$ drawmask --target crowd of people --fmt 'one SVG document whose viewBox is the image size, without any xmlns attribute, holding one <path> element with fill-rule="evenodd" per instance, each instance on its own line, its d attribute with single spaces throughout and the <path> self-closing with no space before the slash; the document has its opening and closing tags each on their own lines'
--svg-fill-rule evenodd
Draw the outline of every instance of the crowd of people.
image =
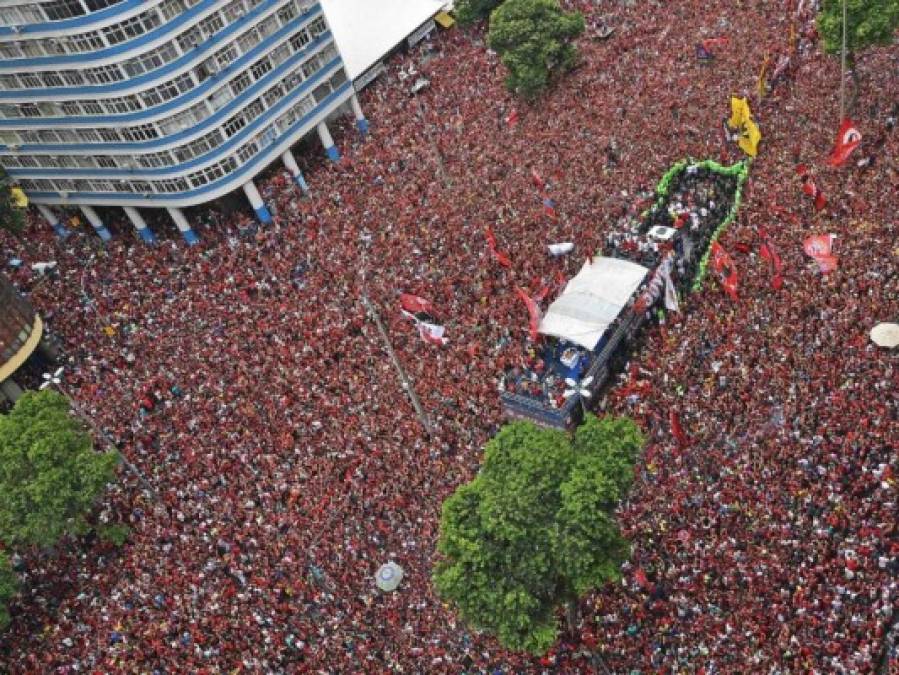
<svg viewBox="0 0 899 675">
<path fill-rule="evenodd" d="M 897 353 L 874 348 L 866 333 L 875 322 L 899 319 L 898 134 L 887 133 L 899 92 L 896 46 L 861 53 L 858 120 L 865 138 L 849 164 L 837 170 L 823 164 L 838 125 L 839 61 L 822 54 L 811 23 L 815 3 L 800 3 L 797 50 L 787 52 L 793 9 L 782 2 L 623 3 L 602 18 L 615 32 L 579 41 L 580 65 L 532 107 L 505 92 L 503 65 L 485 46 L 482 28 L 447 30 L 422 49 L 391 58 L 387 73 L 360 95 L 373 132 L 362 140 L 346 121 L 335 136 L 344 159 L 333 165 L 309 153 L 301 159 L 312 195 L 306 197 L 277 169 L 262 186 L 276 223 L 256 228 L 249 213 L 222 211 L 194 224 L 202 244 L 188 248 L 174 229 L 156 228 L 162 243 L 149 247 L 123 226 L 106 246 L 84 228 L 61 242 L 35 218 L 23 241 L 2 239 L 3 257 L 26 261 L 13 275 L 64 346 L 66 387 L 153 485 L 153 493 L 124 471 L 95 517 L 132 528 L 122 549 L 90 538 L 24 557 L 12 626 L 0 639 L 0 670 L 15 672 L 230 672 L 403 673 L 636 672 L 873 672 L 899 664 L 885 637 L 899 610 L 899 534 L 896 530 L 899 414 Z M 763 136 L 738 219 L 721 238 L 739 273 L 739 299 L 728 298 L 711 279 L 646 336 L 629 371 L 637 381 L 611 387 L 595 406 L 639 420 L 649 438 L 634 488 L 618 517 L 634 548 L 622 580 L 582 599 L 580 631 L 542 658 L 507 652 L 489 636 L 472 631 L 437 597 L 430 581 L 442 500 L 477 472 L 483 445 L 503 421 L 497 388 L 501 374 L 530 348 L 527 313 L 513 289 L 536 290 L 576 272 L 585 256 L 601 250 L 617 216 L 682 156 L 737 162 L 743 155 L 720 134 L 731 93 L 750 94 Z M 429 298 L 445 323 L 448 345 L 427 345 L 399 310 L 400 292 Z M 429 419 L 429 435 L 404 390 L 363 300 L 370 299 Z M 838 268 L 824 277 L 801 249 L 808 233 L 834 233 Z M 759 224 L 784 261 L 783 287 L 773 290 L 768 265 L 757 255 Z M 829 203 L 818 212 L 801 192 L 794 165 L 808 163 Z M 373 574 L 390 559 L 405 569 L 401 587 L 389 594 L 376 589 Z M 764 57 L 789 59 L 763 100 L 754 91 Z M 557 217 L 549 217 L 532 186 L 532 168 L 545 179 Z M 413 65 L 431 85 L 413 96 L 397 75 Z M 488 224 L 513 265 L 498 265 L 483 239 Z M 727 37 L 710 59 L 695 57 L 696 41 Z M 31 276 L 30 262 L 57 260 L 53 276 Z M 564 3 L 598 22 L 599 7 L 585 0 Z M 547 243 L 574 241 L 574 254 L 551 258 Z M 687 438 L 675 439 L 668 424 L 674 410 Z"/>
</svg>

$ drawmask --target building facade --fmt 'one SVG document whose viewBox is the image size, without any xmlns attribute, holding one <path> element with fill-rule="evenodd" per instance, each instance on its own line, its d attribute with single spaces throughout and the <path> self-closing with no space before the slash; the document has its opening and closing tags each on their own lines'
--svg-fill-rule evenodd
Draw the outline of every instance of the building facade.
<svg viewBox="0 0 899 675">
<path fill-rule="evenodd" d="M 143 239 L 155 240 L 136 208 L 165 208 L 189 244 L 197 239 L 180 208 L 210 201 L 242 188 L 262 223 L 272 218 L 252 179 L 274 161 L 281 161 L 304 190 L 308 189 L 290 147 L 314 129 L 332 161 L 340 158 L 326 125 L 327 117 L 349 102 L 362 134 L 367 124 L 320 4 L 311 0 L 54 0 L 25 3 L 0 0 L 0 163 L 62 237 L 66 234 L 52 206 L 77 206 L 104 241 L 111 236 L 93 206 L 122 206 Z"/>
</svg>

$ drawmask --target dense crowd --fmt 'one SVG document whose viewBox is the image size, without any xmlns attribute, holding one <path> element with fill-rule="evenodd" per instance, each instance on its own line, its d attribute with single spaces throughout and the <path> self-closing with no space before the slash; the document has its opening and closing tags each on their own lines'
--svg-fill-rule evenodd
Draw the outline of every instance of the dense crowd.
<svg viewBox="0 0 899 675">
<path fill-rule="evenodd" d="M 430 583 L 441 501 L 478 470 L 481 446 L 502 421 L 497 389 L 500 375 L 529 349 L 527 313 L 513 288 L 537 289 L 576 272 L 585 256 L 601 250 L 619 215 L 680 157 L 741 158 L 720 132 L 730 93 L 753 95 L 760 64 L 786 54 L 791 16 L 783 2 L 628 3 L 601 12 L 612 37 L 580 39 L 581 65 L 533 108 L 517 102 L 503 90 L 503 67 L 484 46 L 482 30 L 452 30 L 389 63 L 387 73 L 361 96 L 373 133 L 362 141 L 346 122 L 336 137 L 344 158 L 333 166 L 308 153 L 301 162 L 313 192 L 308 199 L 278 170 L 263 185 L 276 224 L 257 229 L 248 214 L 225 210 L 194 225 L 203 243 L 188 248 L 172 230 L 156 229 L 164 242 L 149 248 L 124 226 L 108 246 L 84 229 L 60 243 L 46 224 L 32 222 L 24 244 L 4 238 L 1 252 L 26 262 L 14 276 L 64 344 L 69 390 L 155 486 L 156 500 L 125 472 L 96 517 L 129 524 L 132 537 L 121 550 L 91 539 L 25 557 L 20 566 L 24 589 L 8 632 L 0 638 L 0 670 L 15 672 L 407 672 L 873 672 L 882 659 L 897 670 L 897 651 L 880 652 L 899 605 L 899 534 L 896 529 L 899 416 L 897 355 L 870 345 L 866 333 L 875 322 L 899 319 L 898 135 L 887 131 L 899 97 L 899 50 L 894 46 L 860 54 L 859 122 L 866 141 L 839 171 L 823 164 L 838 125 L 838 59 L 820 54 L 804 3 L 798 47 L 767 97 L 752 104 L 764 136 L 739 218 L 721 238 L 740 272 L 739 301 L 730 300 L 711 279 L 647 336 L 633 357 L 632 380 L 609 390 L 596 407 L 637 418 L 650 438 L 632 494 L 619 516 L 634 549 L 623 580 L 583 599 L 580 632 L 540 660 L 504 651 L 488 636 L 471 632 L 438 600 Z M 448 346 L 426 345 L 398 309 L 403 291 L 430 299 L 447 327 Z M 361 301 L 371 297 L 434 428 L 426 435 Z M 808 233 L 835 233 L 839 269 L 823 277 L 801 248 Z M 759 224 L 785 262 L 783 289 L 772 290 L 768 265 L 757 256 Z M 800 190 L 794 165 L 808 163 L 829 204 L 818 213 Z M 385 594 L 374 587 L 374 570 L 390 559 L 406 570 L 399 590 Z M 491 225 L 513 266 L 498 265 L 485 244 L 484 225 Z M 558 217 L 549 218 L 532 184 L 532 168 L 544 177 Z M 413 97 L 397 75 L 413 65 L 431 84 Z M 695 42 L 726 36 L 712 59 L 695 59 Z M 53 277 L 31 276 L 29 262 L 57 260 Z M 575 254 L 550 258 L 547 243 L 574 241 Z M 674 410 L 688 440 L 677 443 L 667 423 Z M 601 10 L 587 1 L 575 4 L 596 24 Z"/>
</svg>

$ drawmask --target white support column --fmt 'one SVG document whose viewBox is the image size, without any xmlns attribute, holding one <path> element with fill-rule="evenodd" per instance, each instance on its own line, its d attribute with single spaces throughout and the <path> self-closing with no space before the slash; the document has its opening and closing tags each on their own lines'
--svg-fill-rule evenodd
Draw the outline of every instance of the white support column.
<svg viewBox="0 0 899 675">
<path fill-rule="evenodd" d="M 81 209 L 87 219 L 100 237 L 105 242 L 111 240 L 112 236 L 94 209 L 90 206 L 82 205 Z"/>
<path fill-rule="evenodd" d="M 177 208 L 167 207 L 167 211 L 172 218 L 177 228 L 181 233 L 188 245 L 195 245 L 199 243 L 199 238 L 189 224 L 186 218 L 181 210 Z"/>
<path fill-rule="evenodd" d="M 67 237 L 70 233 L 48 206 L 41 204 L 37 204 L 37 207 L 40 213 L 51 226 L 59 237 L 63 239 Z"/>
<path fill-rule="evenodd" d="M 287 169 L 291 174 L 297 184 L 302 190 L 304 194 L 309 194 L 309 188 L 292 152 L 288 149 L 281 156 L 282 161 Z"/>
<path fill-rule="evenodd" d="M 363 137 L 367 134 L 369 127 L 368 121 L 365 117 L 360 103 L 356 94 L 353 94 L 350 99 L 351 105 L 356 122 L 356 125 L 359 132 Z"/>
<path fill-rule="evenodd" d="M 327 155 L 332 161 L 336 162 L 340 160 L 340 154 L 334 143 L 325 121 L 322 121 L 317 126 L 317 130 L 321 141 Z"/>
<path fill-rule="evenodd" d="M 259 192 L 255 185 L 252 181 L 249 181 L 242 186 L 244 191 L 260 222 L 264 224 L 270 224 L 272 221 L 272 217 Z"/>
<path fill-rule="evenodd" d="M 145 221 L 136 208 L 128 206 L 123 207 L 123 209 L 133 224 L 139 235 L 143 241 L 149 244 L 153 244 L 156 243 L 156 238 L 153 232 L 148 227 Z"/>
</svg>

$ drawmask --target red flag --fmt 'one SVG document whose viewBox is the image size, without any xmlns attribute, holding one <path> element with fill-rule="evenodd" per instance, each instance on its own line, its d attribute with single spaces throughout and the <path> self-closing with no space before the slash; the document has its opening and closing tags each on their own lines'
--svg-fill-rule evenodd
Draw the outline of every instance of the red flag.
<svg viewBox="0 0 899 675">
<path fill-rule="evenodd" d="M 416 315 L 414 314 L 425 313 L 434 316 L 436 313 L 431 302 L 421 297 L 411 294 L 404 293 L 400 295 L 400 301 L 402 309 L 409 314 Z"/>
<path fill-rule="evenodd" d="M 714 242 L 711 247 L 711 265 L 712 269 L 718 276 L 723 289 L 734 301 L 738 301 L 737 290 L 738 278 L 733 262 L 728 254 L 718 242 Z"/>
<path fill-rule="evenodd" d="M 650 583 L 646 574 L 642 567 L 639 567 L 635 572 L 634 576 L 635 580 L 639 586 L 645 590 L 650 591 L 652 590 L 652 584 Z"/>
<path fill-rule="evenodd" d="M 448 339 L 444 336 L 445 328 L 441 325 L 432 324 L 425 322 L 418 322 L 418 328 L 421 339 L 429 344 L 433 344 L 439 346 L 443 346 L 448 343 Z"/>
<path fill-rule="evenodd" d="M 490 226 L 485 226 L 485 235 L 487 239 L 488 247 L 495 260 L 502 266 L 507 268 L 511 268 L 512 264 L 510 259 L 506 253 L 497 250 L 495 236 Z"/>
<path fill-rule="evenodd" d="M 797 173 L 803 181 L 802 192 L 814 199 L 815 208 L 820 211 L 826 206 L 826 198 L 821 190 L 820 190 L 812 179 L 807 168 L 804 164 L 799 164 L 796 169 Z"/>
<path fill-rule="evenodd" d="M 759 252 L 761 257 L 769 262 L 773 274 L 771 282 L 773 290 L 780 290 L 783 283 L 782 273 L 783 267 L 783 263 L 781 258 L 774 248 L 769 239 L 767 229 L 763 226 L 758 226 L 758 234 L 761 240 Z"/>
<path fill-rule="evenodd" d="M 545 182 L 533 166 L 531 169 L 531 176 L 534 183 L 537 188 L 541 190 L 545 189 Z"/>
<path fill-rule="evenodd" d="M 682 448 L 688 446 L 688 440 L 681 425 L 678 414 L 673 409 L 669 409 L 669 421 L 671 432 L 678 444 L 678 446 Z"/>
<path fill-rule="evenodd" d="M 531 341 L 536 342 L 538 339 L 538 328 L 541 317 L 539 307 L 534 299 L 528 296 L 526 292 L 520 287 L 516 285 L 515 290 L 516 295 L 525 303 L 529 314 L 529 333 Z"/>
<path fill-rule="evenodd" d="M 860 144 L 862 137 L 856 126 L 849 118 L 843 120 L 839 130 L 835 147 L 827 159 L 827 163 L 833 167 L 839 167 L 847 160 L 849 156 Z"/>
<path fill-rule="evenodd" d="M 832 249 L 833 235 L 813 235 L 807 238 L 804 242 L 804 251 L 818 263 L 821 274 L 827 274 L 837 268 L 837 259 L 832 253 Z"/>
<path fill-rule="evenodd" d="M 510 127 L 514 127 L 518 124 L 519 116 L 516 109 L 512 109 L 509 114 L 505 118 L 506 124 Z"/>
</svg>

